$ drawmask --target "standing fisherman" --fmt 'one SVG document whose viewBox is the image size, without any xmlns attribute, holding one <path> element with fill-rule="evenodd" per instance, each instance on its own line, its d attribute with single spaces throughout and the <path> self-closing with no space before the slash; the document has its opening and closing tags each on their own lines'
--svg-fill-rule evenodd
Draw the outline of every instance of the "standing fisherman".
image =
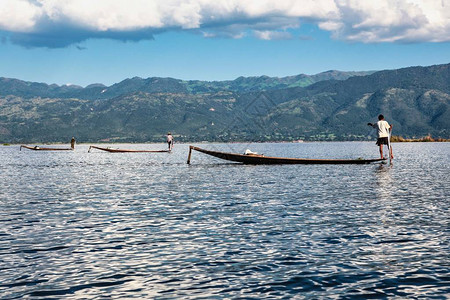
<svg viewBox="0 0 450 300">
<path fill-rule="evenodd" d="M 383 145 L 387 145 L 389 149 L 390 160 L 394 158 L 392 150 L 392 147 L 389 140 L 390 138 L 390 133 L 392 130 L 393 125 L 391 125 L 386 121 L 385 121 L 384 117 L 381 113 L 378 117 L 378 122 L 374 124 L 368 122 L 368 126 L 372 126 L 372 127 L 377 129 L 377 134 L 378 138 L 376 143 L 379 147 L 379 151 L 382 159 L 384 158 L 383 155 Z"/>
<path fill-rule="evenodd" d="M 71 142 L 71 147 L 74 151 L 75 143 L 76 141 L 74 137 L 72 137 Z"/>
<path fill-rule="evenodd" d="M 170 132 L 167 135 L 168 150 L 171 151 L 173 147 L 174 141 L 174 139 Z"/>
</svg>

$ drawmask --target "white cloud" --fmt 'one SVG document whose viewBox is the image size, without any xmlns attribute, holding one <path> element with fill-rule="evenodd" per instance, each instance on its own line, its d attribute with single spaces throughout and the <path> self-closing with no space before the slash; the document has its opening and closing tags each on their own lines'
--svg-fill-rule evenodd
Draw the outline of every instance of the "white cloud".
<svg viewBox="0 0 450 300">
<path fill-rule="evenodd" d="M 288 32 L 282 31 L 267 31 L 269 30 L 263 31 L 255 30 L 254 33 L 257 38 L 264 40 L 285 40 L 292 39 L 292 35 Z"/>
<path fill-rule="evenodd" d="M 24 32 L 32 30 L 35 25 L 37 20 L 42 12 L 33 4 L 26 0 L 2 0 L 0 3 L 0 30 L 13 31 Z"/>
<path fill-rule="evenodd" d="M 450 0 L 385 0 L 369 1 L 347 0 L 337 0 L 336 3 L 340 16 L 338 20 L 334 20 L 335 27 L 327 27 L 328 20 L 319 23 L 320 28 L 332 30 L 334 38 L 354 41 L 371 42 L 418 42 L 422 41 L 439 42 L 450 41 Z"/>
<path fill-rule="evenodd" d="M 289 34 L 286 30 L 299 27 L 301 23 L 315 23 L 323 30 L 330 31 L 335 39 L 363 42 L 417 42 L 426 41 L 437 42 L 450 41 L 450 0 L 254 0 L 0 0 L 0 30 L 10 32 L 17 43 L 53 47 L 66 46 L 84 39 L 102 37 L 137 40 L 153 38 L 151 35 L 170 30 L 184 30 L 197 31 L 208 37 L 221 37 L 241 38 L 249 32 L 260 39 L 272 39 L 289 38 Z"/>
</svg>

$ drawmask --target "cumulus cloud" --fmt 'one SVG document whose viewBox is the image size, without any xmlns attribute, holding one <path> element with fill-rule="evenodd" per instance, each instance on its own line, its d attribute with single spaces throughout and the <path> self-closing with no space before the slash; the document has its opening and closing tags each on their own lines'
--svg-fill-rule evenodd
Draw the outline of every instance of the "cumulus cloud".
<svg viewBox="0 0 450 300">
<path fill-rule="evenodd" d="M 136 41 L 153 38 L 155 34 L 172 30 L 183 30 L 201 33 L 206 37 L 219 37 L 242 38 L 250 33 L 257 38 L 269 40 L 293 38 L 288 30 L 299 27 L 303 23 L 317 24 L 321 29 L 331 32 L 334 39 L 368 43 L 375 42 L 439 42 L 450 41 L 450 0 L 273 0 L 86 0 L 0 0 L 0 31 L 7 32 L 11 42 L 31 47 L 63 47 L 91 38 L 106 38 Z"/>
<path fill-rule="evenodd" d="M 450 41 L 450 0 L 385 0 L 369 1 L 347 0 L 337 0 L 336 3 L 339 14 L 339 18 L 334 20 L 325 20 L 319 23 L 319 27 L 332 32 L 334 38 L 352 41 L 373 42 L 441 42 Z"/>
<path fill-rule="evenodd" d="M 256 30 L 255 32 L 255 36 L 260 39 L 265 40 L 285 40 L 292 39 L 292 34 L 288 33 L 290 32 L 280 31 L 271 31 L 265 30 L 267 31 L 262 31 Z"/>
</svg>

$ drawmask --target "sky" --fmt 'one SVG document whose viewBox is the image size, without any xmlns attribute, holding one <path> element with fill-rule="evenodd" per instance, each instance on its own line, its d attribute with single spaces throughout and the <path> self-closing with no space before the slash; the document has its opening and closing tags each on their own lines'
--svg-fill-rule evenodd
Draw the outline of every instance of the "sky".
<svg viewBox="0 0 450 300">
<path fill-rule="evenodd" d="M 0 77 L 15 78 L 28 81 L 86 86 L 95 83 L 110 85 L 132 77 L 170 77 L 187 80 L 231 80 L 241 76 L 275 76 L 280 77 L 301 74 L 314 74 L 330 70 L 353 71 L 367 71 L 450 63 L 450 0 L 94 0 L 0 0 Z"/>
</svg>

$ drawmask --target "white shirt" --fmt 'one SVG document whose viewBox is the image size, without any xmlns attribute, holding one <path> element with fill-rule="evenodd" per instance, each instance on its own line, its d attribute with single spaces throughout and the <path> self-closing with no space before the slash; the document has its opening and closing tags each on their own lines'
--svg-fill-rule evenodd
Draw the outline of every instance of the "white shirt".
<svg viewBox="0 0 450 300">
<path fill-rule="evenodd" d="M 378 138 L 389 137 L 389 132 L 390 126 L 387 121 L 383 120 L 381 120 L 372 126 L 377 129 L 377 132 Z"/>
</svg>

